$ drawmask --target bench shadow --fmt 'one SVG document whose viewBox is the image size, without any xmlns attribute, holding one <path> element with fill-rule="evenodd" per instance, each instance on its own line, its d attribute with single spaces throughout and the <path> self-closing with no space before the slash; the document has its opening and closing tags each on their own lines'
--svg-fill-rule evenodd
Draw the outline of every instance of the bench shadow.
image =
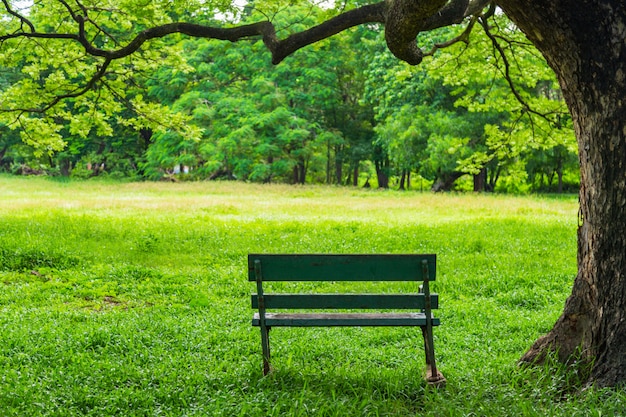
<svg viewBox="0 0 626 417">
<path fill-rule="evenodd" d="M 326 369 L 320 368 L 316 371 L 312 365 L 303 370 L 296 367 L 272 368 L 271 372 L 265 377 L 259 372 L 259 386 L 264 390 L 272 390 L 277 395 L 287 395 L 294 398 L 313 398 L 317 401 L 326 401 L 330 404 L 351 401 L 358 403 L 385 404 L 392 402 L 396 407 L 416 413 L 422 411 L 423 405 L 427 402 L 425 397 L 430 393 L 443 388 L 434 386 L 425 380 L 425 368 L 410 367 L 401 369 L 385 369 L 381 371 L 365 371 L 356 369 L 352 372 L 346 372 L 343 364 L 343 371 L 337 372 L 336 368 Z"/>
</svg>

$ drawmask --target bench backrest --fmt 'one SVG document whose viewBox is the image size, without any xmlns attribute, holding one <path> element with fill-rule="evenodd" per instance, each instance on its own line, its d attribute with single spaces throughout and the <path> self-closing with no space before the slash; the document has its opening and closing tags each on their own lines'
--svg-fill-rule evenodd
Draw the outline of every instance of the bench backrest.
<svg viewBox="0 0 626 417">
<path fill-rule="evenodd" d="M 403 255 L 342 255 L 310 254 L 285 255 L 281 254 L 249 254 L 248 259 L 248 269 L 249 281 L 257 281 L 257 294 L 252 295 L 252 308 L 269 309 L 424 309 L 429 310 L 438 308 L 438 295 L 430 293 L 429 282 L 435 280 L 436 272 L 436 258 L 435 254 Z M 410 281 L 423 282 L 423 292 L 411 294 L 264 294 L 262 285 L 263 281 Z M 260 307 L 259 299 L 263 299 Z"/>
<path fill-rule="evenodd" d="M 425 281 L 434 281 L 436 276 L 436 254 L 400 254 L 346 255 L 324 254 L 248 254 L 248 273 L 250 281 L 257 281 L 257 273 L 255 269 L 255 262 L 259 260 L 262 276 L 262 281 Z"/>
</svg>

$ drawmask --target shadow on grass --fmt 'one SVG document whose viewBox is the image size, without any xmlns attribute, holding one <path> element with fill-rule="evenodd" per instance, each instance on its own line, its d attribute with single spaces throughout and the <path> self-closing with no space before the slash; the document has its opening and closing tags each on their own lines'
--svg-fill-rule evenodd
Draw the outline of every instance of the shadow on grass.
<svg viewBox="0 0 626 417">
<path fill-rule="evenodd" d="M 304 410 L 315 410 L 316 415 L 406 415 L 421 412 L 428 396 L 439 389 L 426 384 L 423 371 L 418 365 L 403 368 L 402 370 L 380 367 L 375 364 L 365 366 L 361 364 L 343 364 L 333 367 L 326 363 L 318 366 L 314 363 L 302 367 L 294 366 L 282 366 L 273 369 L 268 376 L 262 377 L 261 372 L 255 373 L 254 378 L 259 378 L 257 388 L 265 393 L 277 403 L 289 398 L 288 408 L 282 407 L 282 413 L 298 414 Z"/>
</svg>

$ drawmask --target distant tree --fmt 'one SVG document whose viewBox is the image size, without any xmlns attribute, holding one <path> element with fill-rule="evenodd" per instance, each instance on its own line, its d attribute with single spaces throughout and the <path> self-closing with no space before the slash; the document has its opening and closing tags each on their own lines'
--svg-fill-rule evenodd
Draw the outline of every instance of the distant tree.
<svg viewBox="0 0 626 417">
<path fill-rule="evenodd" d="M 474 189 L 478 191 L 493 190 L 498 179 L 522 160 L 534 156 L 533 149 L 549 152 L 553 146 L 562 146 L 575 152 L 575 140 L 569 116 L 553 74 L 538 52 L 506 17 L 493 11 L 489 19 L 472 20 L 465 30 L 445 28 L 420 35 L 420 42 L 429 47 L 429 53 L 439 52 L 432 58 L 427 58 L 420 66 L 411 67 L 394 59 L 389 52 L 379 48 L 369 65 L 366 97 L 375 105 L 378 137 L 397 169 L 404 171 L 412 168 L 433 181 L 433 190 L 449 190 L 458 178 L 466 174 L 474 174 Z M 441 50 L 447 39 L 456 38 L 459 42 Z M 485 58 L 481 51 L 492 49 L 493 55 Z M 469 32 L 474 25 L 480 28 Z"/>
<path fill-rule="evenodd" d="M 295 183 L 304 183 L 310 170 L 318 172 L 325 168 L 327 183 L 344 183 L 344 165 L 349 167 L 349 176 L 357 178 L 360 161 L 368 157 L 366 149 L 372 138 L 372 128 L 368 118 L 370 113 L 360 100 L 363 80 L 353 50 L 338 39 L 322 44 L 318 51 L 301 51 L 288 62 L 275 69 L 271 64 L 261 40 L 228 44 L 213 40 L 201 41 L 181 41 L 178 47 L 186 52 L 188 71 L 182 71 L 177 67 L 161 67 L 153 80 L 147 79 L 149 98 L 170 105 L 173 110 L 187 116 L 192 124 L 202 130 L 201 138 L 188 138 L 175 131 L 157 133 L 148 154 L 145 169 L 150 177 L 157 178 L 167 171 L 184 163 L 193 167 L 197 176 L 236 178 L 264 182 L 274 180 Z M 275 20 L 285 20 L 284 26 L 293 31 L 305 23 L 314 24 L 312 18 L 324 11 L 311 5 L 285 13 L 276 13 Z M 245 19 L 255 19 L 254 9 L 246 9 Z M 355 37 L 344 43 L 357 42 L 355 35 L 347 34 L 342 37 Z"/>
<path fill-rule="evenodd" d="M 533 188 L 537 191 L 551 191 L 559 193 L 572 190 L 565 190 L 573 184 L 566 184 L 564 178 L 568 172 L 578 172 L 578 162 L 575 153 L 568 149 L 563 145 L 557 145 L 546 149 L 541 149 L 533 150 L 531 155 L 527 157 L 526 169 L 528 173 Z M 578 185 L 577 181 L 574 185 Z"/>
</svg>

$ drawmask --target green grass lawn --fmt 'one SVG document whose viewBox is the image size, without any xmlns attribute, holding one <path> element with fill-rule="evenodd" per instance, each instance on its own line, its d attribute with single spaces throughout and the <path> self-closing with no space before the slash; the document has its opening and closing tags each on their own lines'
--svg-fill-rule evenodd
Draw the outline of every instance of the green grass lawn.
<svg viewBox="0 0 626 417">
<path fill-rule="evenodd" d="M 537 337 L 549 330 L 560 313 L 576 273 L 577 198 L 563 198 L 444 194 L 440 195 L 327 187 L 264 186 L 225 182 L 183 183 L 146 183 L 66 182 L 0 176 L 0 416 L 409 416 L 418 415 L 447 416 L 592 416 L 625 414 L 626 396 L 624 390 L 580 390 L 577 371 L 567 372 L 556 365 L 520 369 L 515 363 Z M 274 329 L 272 335 L 274 373 L 262 377 L 259 329 L 252 328 L 249 295 L 255 289 L 246 276 L 246 256 L 248 252 L 391 253 L 437 253 L 439 274 L 432 288 L 440 294 L 441 326 L 435 329 L 435 348 L 439 366 L 449 382 L 444 390 L 427 387 L 423 380 L 423 344 L 420 329 L 404 328 Z"/>
</svg>

